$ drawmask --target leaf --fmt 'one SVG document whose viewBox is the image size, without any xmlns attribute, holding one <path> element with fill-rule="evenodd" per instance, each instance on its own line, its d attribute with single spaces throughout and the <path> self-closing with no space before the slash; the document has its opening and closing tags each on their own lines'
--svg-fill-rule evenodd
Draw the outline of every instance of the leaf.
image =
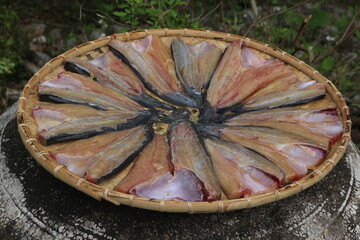
<svg viewBox="0 0 360 240">
<path fill-rule="evenodd" d="M 296 14 L 292 11 L 290 11 L 285 14 L 285 23 L 289 25 L 293 25 L 300 26 L 302 24 L 303 20 L 303 19 L 300 15 Z"/>
<path fill-rule="evenodd" d="M 170 14 L 175 18 L 177 15 L 178 14 L 177 11 L 172 10 L 171 12 L 170 10 Z"/>
<path fill-rule="evenodd" d="M 330 21 L 332 17 L 332 15 L 330 12 L 318 10 L 314 12 L 313 11 L 312 17 L 309 23 L 308 24 L 309 29 L 313 30 L 319 27 L 324 27 L 329 24 Z"/>
<path fill-rule="evenodd" d="M 118 7 L 121 8 L 125 8 L 129 6 L 128 4 L 124 3 L 123 4 L 119 4 Z"/>
<path fill-rule="evenodd" d="M 355 36 L 358 38 L 360 38 L 360 30 L 359 30 L 355 32 Z"/>
<path fill-rule="evenodd" d="M 333 68 L 334 64 L 334 58 L 332 57 L 329 57 L 325 58 L 322 62 L 322 69 L 326 70 L 324 71 L 329 71 Z"/>
<path fill-rule="evenodd" d="M 127 16 L 127 13 L 125 12 L 114 11 L 113 14 L 116 16 L 123 17 Z"/>
<path fill-rule="evenodd" d="M 184 6 L 188 4 L 186 1 L 177 1 L 176 4 L 178 6 L 182 6 L 183 5 Z"/>
</svg>

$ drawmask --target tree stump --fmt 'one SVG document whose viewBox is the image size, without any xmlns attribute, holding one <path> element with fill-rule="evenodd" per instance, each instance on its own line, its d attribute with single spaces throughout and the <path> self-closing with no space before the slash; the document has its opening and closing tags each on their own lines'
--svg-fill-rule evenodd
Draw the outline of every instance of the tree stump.
<svg viewBox="0 0 360 240">
<path fill-rule="evenodd" d="M 0 126 L 1 130 L 0 139 L 0 239 L 195 239 L 354 239 L 360 239 L 360 152 L 351 141 L 345 155 L 330 173 L 322 180 L 310 188 L 291 197 L 275 202 L 254 208 L 225 213 L 201 214 L 177 214 L 156 212 L 124 206 L 116 206 L 110 203 L 97 201 L 58 180 L 39 165 L 26 150 L 17 131 L 16 114 L 17 103 L 0 117 Z"/>
</svg>

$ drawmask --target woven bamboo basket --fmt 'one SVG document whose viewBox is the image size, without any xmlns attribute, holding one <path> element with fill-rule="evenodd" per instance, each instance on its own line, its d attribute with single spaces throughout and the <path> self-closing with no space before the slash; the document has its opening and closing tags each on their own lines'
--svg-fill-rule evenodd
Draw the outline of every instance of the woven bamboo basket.
<svg viewBox="0 0 360 240">
<path fill-rule="evenodd" d="M 82 44 L 62 54 L 46 63 L 26 84 L 21 95 L 17 114 L 18 128 L 22 139 L 27 149 L 40 165 L 59 179 L 73 187 L 98 200 L 104 199 L 118 205 L 123 204 L 135 207 L 164 212 L 185 212 L 190 213 L 223 212 L 246 208 L 250 208 L 282 199 L 298 193 L 318 182 L 331 171 L 343 155 L 350 139 L 351 123 L 349 116 L 349 109 L 346 104 L 343 97 L 334 84 L 308 65 L 276 47 L 247 38 L 230 34 L 206 30 L 178 29 L 166 29 L 138 31 L 110 36 Z M 293 70 L 303 74 L 304 78 L 326 83 L 326 89 L 327 93 L 325 99 L 320 100 L 320 106 L 336 106 L 344 126 L 343 136 L 331 148 L 325 159 L 314 169 L 301 179 L 272 192 L 244 198 L 229 200 L 224 197 L 220 201 L 206 202 L 195 202 L 160 200 L 149 199 L 119 192 L 112 190 L 114 186 L 111 181 L 99 184 L 94 184 L 72 173 L 50 156 L 49 152 L 60 145 L 43 146 L 37 141 L 34 129 L 34 124 L 31 114 L 32 107 L 39 101 L 37 89 L 40 82 L 47 79 L 63 70 L 63 64 L 66 57 L 77 56 L 89 59 L 99 56 L 105 51 L 110 40 L 117 38 L 123 41 L 135 41 L 143 38 L 150 34 L 157 35 L 168 45 L 172 38 L 181 36 L 188 41 L 208 41 L 224 48 L 231 42 L 237 39 L 242 39 L 248 47 L 257 50 L 266 56 L 279 59 L 291 66 Z M 123 172 L 119 177 L 125 177 Z"/>
</svg>

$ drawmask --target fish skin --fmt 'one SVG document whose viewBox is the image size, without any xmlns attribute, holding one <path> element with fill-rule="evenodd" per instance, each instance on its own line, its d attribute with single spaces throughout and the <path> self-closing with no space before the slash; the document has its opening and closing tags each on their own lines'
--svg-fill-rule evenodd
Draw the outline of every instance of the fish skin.
<svg viewBox="0 0 360 240">
<path fill-rule="evenodd" d="M 292 89 L 296 89 L 296 84 L 301 83 L 302 83 L 299 79 L 295 74 L 290 74 L 292 75 L 282 78 L 280 78 L 276 80 L 268 85 L 262 88 L 261 88 L 245 99 L 244 99 L 243 103 L 250 103 L 255 101 L 258 99 L 260 99 L 277 92 L 283 92 Z"/>
<path fill-rule="evenodd" d="M 81 74 L 82 73 L 76 70 L 80 69 L 86 69 L 88 73 L 87 76 L 91 76 L 93 78 L 97 81 L 122 93 L 128 96 L 131 95 L 138 95 L 145 91 L 143 85 L 137 77 L 131 70 L 131 69 L 121 62 L 121 60 L 112 64 L 123 70 L 122 75 L 116 74 L 114 72 L 110 71 L 108 66 L 112 60 L 109 55 L 105 55 L 99 58 L 102 58 L 96 62 L 89 61 L 76 57 L 69 57 L 65 59 L 64 66 L 65 70 Z M 100 66 L 93 64 L 95 63 L 102 64 Z M 75 65 L 78 68 L 74 68 Z M 102 60 L 101 63 L 98 62 Z"/>
<path fill-rule="evenodd" d="M 256 195 L 273 191 L 279 188 L 284 176 L 283 172 L 275 165 L 264 157 L 237 144 L 211 139 L 205 139 L 205 145 L 213 164 L 214 170 L 219 181 L 222 189 L 229 199 L 234 199 Z"/>
<path fill-rule="evenodd" d="M 188 95 L 196 99 L 202 100 L 202 94 L 215 70 L 219 61 L 221 57 L 222 53 L 221 49 L 217 47 L 213 44 L 208 43 L 204 41 L 197 44 L 188 44 L 184 42 L 181 38 L 173 38 L 171 47 L 175 63 L 176 72 L 179 79 L 182 84 Z"/>
<path fill-rule="evenodd" d="M 66 58 L 64 66 L 65 70 L 85 75 L 86 76 L 91 76 L 95 80 L 121 93 L 134 100 L 145 107 L 152 108 L 156 107 L 171 110 L 175 109 L 175 107 L 168 105 L 157 100 L 148 95 L 141 81 L 133 71 L 124 63 L 110 52 L 109 52 L 102 56 L 89 61 L 87 61 L 77 57 L 72 57 Z"/>
<path fill-rule="evenodd" d="M 60 148 L 50 152 L 50 155 L 60 164 L 66 166 L 67 169 L 80 177 L 84 177 L 86 172 L 95 161 L 100 152 L 105 151 L 103 150 L 115 143 L 123 134 L 123 132 L 117 132 L 113 132 L 102 135 L 95 136 L 91 138 L 79 140 L 75 142 L 72 142 Z"/>
<path fill-rule="evenodd" d="M 263 94 L 258 94 L 257 96 L 244 101 L 243 104 L 243 111 L 252 111 L 265 109 L 269 109 L 281 107 L 285 107 L 294 106 L 307 103 L 316 100 L 321 99 L 325 97 L 326 91 L 326 84 L 313 81 L 305 82 L 301 82 L 297 81 L 292 84 L 284 83 L 288 87 L 285 89 L 276 91 L 275 88 L 273 91 L 264 89 Z M 269 86 L 270 89 L 272 86 Z"/>
<path fill-rule="evenodd" d="M 112 174 L 121 170 L 128 166 L 137 155 L 151 140 L 153 136 L 153 133 L 149 125 L 144 125 L 133 128 L 121 131 L 123 133 L 122 136 L 118 137 L 114 143 L 109 146 L 101 152 L 97 154 L 95 162 L 88 168 L 85 175 L 85 179 L 91 182 L 95 183 L 101 181 L 103 178 L 111 176 Z"/>
<path fill-rule="evenodd" d="M 100 111 L 86 106 L 69 104 L 46 104 L 35 106 L 32 111 L 32 114 L 38 127 L 38 140 L 44 145 L 48 145 L 60 142 L 72 140 L 92 137 L 92 136 L 123 129 L 130 128 L 145 122 L 151 117 L 151 113 L 145 111 L 140 113 L 123 111 Z"/>
<path fill-rule="evenodd" d="M 45 81 L 40 84 L 38 89 L 40 100 L 52 100 L 58 102 L 80 104 L 90 106 L 102 110 L 121 110 L 134 111 L 136 112 L 145 110 L 145 108 L 126 96 L 116 91 L 90 79 L 74 73 L 67 72 L 59 73 L 57 78 Z"/>
<path fill-rule="evenodd" d="M 146 87 L 155 94 L 166 101 L 173 104 L 184 107 L 189 106 L 189 107 L 198 108 L 198 103 L 193 99 L 186 95 L 181 85 L 176 76 L 174 62 L 168 53 L 166 48 L 161 39 L 157 36 L 153 35 L 149 35 L 139 42 L 126 43 L 116 39 L 109 42 L 109 49 L 126 64 L 131 67 Z"/>
<path fill-rule="evenodd" d="M 221 195 L 221 190 L 218 181 L 215 176 L 211 161 L 204 149 L 201 141 L 199 138 L 195 129 L 190 122 L 182 120 L 178 121 L 174 121 L 170 128 L 169 135 L 171 154 L 171 159 L 174 166 L 175 176 L 178 171 L 186 171 L 184 175 L 193 173 L 201 182 L 201 191 L 203 194 L 203 201 L 211 201 L 220 199 Z"/>
<path fill-rule="evenodd" d="M 325 157 L 328 151 L 327 149 L 320 146 L 310 140 L 299 135 L 284 131 L 265 127 L 227 127 L 223 125 L 218 125 L 216 126 L 204 127 L 200 129 L 203 134 L 207 136 L 217 137 L 221 140 L 236 143 L 255 151 L 268 159 L 278 166 L 285 174 L 284 183 L 298 180 L 307 174 L 308 170 L 318 165 Z"/>
<path fill-rule="evenodd" d="M 162 175 L 173 172 L 173 166 L 170 159 L 170 148 L 166 136 L 157 134 L 155 134 L 154 138 L 134 160 L 134 164 L 131 169 L 127 176 L 114 188 L 114 190 L 126 193 L 137 194 L 135 195 L 143 196 L 137 191 L 138 185 L 150 184 L 156 182 Z"/>
<path fill-rule="evenodd" d="M 291 108 L 280 108 L 270 110 L 245 113 L 234 117 L 227 120 L 226 124 L 233 126 L 258 126 L 275 128 L 295 133 L 310 139 L 326 149 L 340 138 L 343 132 L 343 125 L 338 115 L 336 108 L 311 109 Z"/>
<path fill-rule="evenodd" d="M 149 182 L 145 182 L 141 184 L 136 187 L 136 194 L 140 196 L 145 197 L 152 199 L 169 200 L 196 201 L 203 201 L 204 197 L 203 191 L 198 190 L 202 188 L 202 182 L 197 178 L 193 172 L 185 169 L 181 169 L 173 175 L 169 172 L 162 175 L 153 183 Z"/>
<path fill-rule="evenodd" d="M 170 149 L 166 136 L 156 134 L 152 142 L 141 152 L 139 154 L 134 161 L 134 164 L 128 174 L 114 190 L 122 192 L 136 195 L 153 199 L 168 200 L 197 201 L 202 201 L 204 196 L 203 192 L 201 191 L 202 185 L 201 181 L 193 172 L 186 169 L 181 169 L 174 172 L 174 167 L 171 162 Z"/>
<path fill-rule="evenodd" d="M 244 46 L 242 41 L 239 39 L 230 44 L 227 48 L 222 59 L 211 80 L 207 92 L 207 100 L 213 108 L 217 111 L 221 109 L 227 108 L 240 103 L 247 97 L 261 88 L 271 83 L 277 79 L 287 77 L 293 73 L 287 68 L 283 62 L 276 60 L 262 60 L 248 48 Z"/>
</svg>

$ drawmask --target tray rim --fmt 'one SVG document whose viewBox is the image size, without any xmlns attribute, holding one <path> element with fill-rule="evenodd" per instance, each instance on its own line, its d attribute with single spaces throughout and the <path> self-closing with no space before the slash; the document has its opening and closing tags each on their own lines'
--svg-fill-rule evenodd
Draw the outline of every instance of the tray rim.
<svg viewBox="0 0 360 240">
<path fill-rule="evenodd" d="M 351 124 L 349 108 L 346 104 L 345 100 L 333 83 L 307 64 L 293 56 L 272 45 L 267 44 L 245 37 L 216 31 L 192 29 L 156 29 L 128 32 L 120 34 L 116 34 L 81 44 L 54 58 L 48 62 L 36 73 L 32 76 L 25 86 L 19 99 L 17 117 L 18 129 L 22 140 L 26 148 L 40 165 L 57 178 L 80 191 L 98 200 L 104 199 L 117 205 L 123 204 L 134 207 L 163 212 L 178 212 L 197 213 L 224 212 L 253 207 L 277 201 L 301 192 L 319 181 L 330 172 L 342 157 L 350 140 Z M 317 81 L 326 83 L 326 91 L 335 103 L 340 113 L 344 128 L 344 132 L 337 144 L 332 147 L 331 151 L 327 156 L 325 160 L 304 177 L 281 188 L 272 192 L 239 199 L 225 200 L 221 200 L 210 202 L 194 202 L 150 199 L 123 193 L 91 183 L 67 170 L 65 166 L 59 164 L 50 156 L 49 152 L 41 151 L 38 146 L 40 145 L 31 132 L 29 127 L 26 123 L 25 118 L 27 99 L 34 85 L 59 66 L 62 65 L 66 57 L 83 55 L 98 48 L 106 46 L 112 39 L 116 38 L 126 42 L 143 38 L 151 34 L 161 37 L 189 37 L 209 39 L 227 42 L 231 42 L 235 40 L 240 39 L 244 41 L 246 45 L 283 61 L 294 67 L 297 70 L 302 72 L 309 77 Z"/>
</svg>

